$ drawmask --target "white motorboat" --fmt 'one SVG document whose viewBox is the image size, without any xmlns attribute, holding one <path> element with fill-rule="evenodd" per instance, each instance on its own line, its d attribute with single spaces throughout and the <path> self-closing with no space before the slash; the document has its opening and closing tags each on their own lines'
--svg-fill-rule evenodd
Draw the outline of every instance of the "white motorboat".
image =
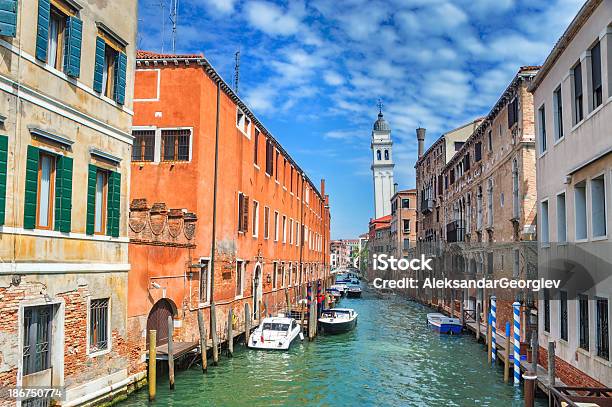
<svg viewBox="0 0 612 407">
<path fill-rule="evenodd" d="M 459 318 L 451 318 L 439 313 L 428 313 L 427 316 L 428 324 L 430 325 L 437 331 L 444 334 L 460 334 L 462 330 L 461 322 L 460 322 Z"/>
<path fill-rule="evenodd" d="M 262 322 L 252 333 L 248 342 L 248 347 L 254 349 L 277 350 L 288 350 L 291 345 L 298 338 L 304 340 L 300 325 L 292 318 L 278 316 L 265 318 Z"/>
<path fill-rule="evenodd" d="M 357 321 L 358 314 L 353 309 L 345 308 L 333 308 L 324 311 L 318 320 L 324 332 L 333 334 L 347 332 L 355 328 Z"/>
</svg>

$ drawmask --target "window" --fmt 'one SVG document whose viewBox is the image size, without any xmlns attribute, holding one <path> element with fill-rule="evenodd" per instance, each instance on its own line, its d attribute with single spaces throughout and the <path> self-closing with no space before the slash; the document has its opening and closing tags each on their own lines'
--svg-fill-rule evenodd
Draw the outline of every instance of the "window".
<svg viewBox="0 0 612 407">
<path fill-rule="evenodd" d="M 493 180 L 489 178 L 488 182 L 488 186 L 487 207 L 487 225 L 490 227 L 494 226 L 493 225 Z"/>
<path fill-rule="evenodd" d="M 410 248 L 410 240 L 406 238 L 407 239 L 403 239 L 403 250 L 409 250 Z"/>
<path fill-rule="evenodd" d="M 248 219 L 249 197 L 242 193 L 238 193 L 238 218 L 237 222 L 238 226 L 238 231 L 244 233 L 248 232 Z"/>
<path fill-rule="evenodd" d="M 134 141 L 132 149 L 132 161 L 142 161 L 151 162 L 155 159 L 154 155 L 155 149 L 155 130 L 133 130 Z"/>
<path fill-rule="evenodd" d="M 592 98 L 593 110 L 602 104 L 602 74 L 601 53 L 600 42 L 598 41 L 592 49 L 591 47 L 591 69 L 592 91 Z"/>
<path fill-rule="evenodd" d="M 493 148 L 492 131 L 493 130 L 489 130 L 487 134 L 488 149 L 490 152 L 494 149 Z"/>
<path fill-rule="evenodd" d="M 461 141 L 457 141 L 455 142 L 454 143 L 454 148 L 455 152 L 459 151 L 463 146 L 464 144 L 465 143 Z"/>
<path fill-rule="evenodd" d="M 410 220 L 408 219 L 404 219 L 403 222 L 403 233 L 409 233 L 410 231 Z"/>
<path fill-rule="evenodd" d="M 161 131 L 161 139 L 162 161 L 189 161 L 190 157 L 190 142 L 191 130 L 187 129 L 170 129 Z"/>
<path fill-rule="evenodd" d="M 95 202 L 94 234 L 106 234 L 106 223 L 108 188 L 108 172 L 99 168 L 96 173 Z"/>
<path fill-rule="evenodd" d="M 268 207 L 264 207 L 264 239 L 269 239 L 269 235 L 270 217 L 270 208 Z"/>
<path fill-rule="evenodd" d="M 561 85 L 553 92 L 553 106 L 554 122 L 555 140 L 559 140 L 564 137 L 562 104 L 562 100 Z"/>
<path fill-rule="evenodd" d="M 539 133 L 539 147 L 540 153 L 544 153 L 547 149 L 546 130 L 545 105 L 542 105 L 538 110 L 539 129 L 538 135 Z"/>
<path fill-rule="evenodd" d="M 606 205 L 604 176 L 602 175 L 591 180 L 591 207 L 592 231 L 593 237 L 599 237 L 606 236 L 607 232 L 606 229 Z"/>
<path fill-rule="evenodd" d="M 580 294 L 578 299 L 579 313 L 579 347 L 585 350 L 589 351 L 589 307 L 588 296 L 584 294 Z"/>
<path fill-rule="evenodd" d="M 235 296 L 238 297 L 243 295 L 244 284 L 245 268 L 245 262 L 237 259 L 236 264 L 236 285 Z"/>
<path fill-rule="evenodd" d="M 295 237 L 295 242 L 296 246 L 299 246 L 300 236 L 300 223 L 298 222 L 296 222 Z"/>
<path fill-rule="evenodd" d="M 90 301 L 89 324 L 89 352 L 94 353 L 108 349 L 109 315 L 109 298 L 104 298 L 102 299 L 93 299 Z"/>
<path fill-rule="evenodd" d="M 597 355 L 598 356 L 609 361 L 609 324 L 608 303 L 608 299 L 598 298 L 596 301 L 596 323 Z"/>
<path fill-rule="evenodd" d="M 568 309 L 567 296 L 567 292 L 563 291 L 559 291 L 560 301 L 560 338 L 566 341 L 568 340 Z"/>
<path fill-rule="evenodd" d="M 208 303 L 210 295 L 210 282 L 211 274 L 209 260 L 205 259 L 200 259 L 200 287 L 199 291 L 200 297 L 200 303 Z"/>
<path fill-rule="evenodd" d="M 279 176 L 279 162 L 280 154 L 278 150 L 275 150 L 275 179 L 278 184 Z"/>
<path fill-rule="evenodd" d="M 259 225 L 259 204 L 257 201 L 253 200 L 253 216 L 252 225 L 253 237 L 258 237 Z"/>
<path fill-rule="evenodd" d="M 582 240 L 587 238 L 587 217 L 586 194 L 586 186 L 584 182 L 576 185 L 574 191 L 574 198 L 575 220 L 575 240 Z"/>
<path fill-rule="evenodd" d="M 282 242 L 285 243 L 286 243 L 287 239 L 287 220 L 286 215 L 283 215 L 282 218 Z"/>
<path fill-rule="evenodd" d="M 566 234 L 566 206 L 565 193 L 560 193 L 562 194 L 557 195 L 557 243 L 565 243 L 567 239 Z"/>
<path fill-rule="evenodd" d="M 549 244 L 549 232 L 548 201 L 542 201 L 541 204 L 541 214 L 540 212 L 541 218 L 541 244 Z"/>
<path fill-rule="evenodd" d="M 379 162 L 382 158 L 381 154 L 381 150 L 377 150 L 376 155 L 377 155 L 377 159 Z"/>
<path fill-rule="evenodd" d="M 513 265 L 513 277 L 515 278 L 519 277 L 520 273 L 520 253 L 518 249 L 513 249 L 513 254 L 514 258 Z"/>
<path fill-rule="evenodd" d="M 67 16 L 60 11 L 53 4 L 50 9 L 49 30 L 47 60 L 47 64 L 58 70 L 62 70 L 64 61 L 65 35 L 66 22 Z"/>
<path fill-rule="evenodd" d="M 274 241 L 277 242 L 279 237 L 279 214 L 276 210 L 274 213 Z"/>
<path fill-rule="evenodd" d="M 243 133 L 248 137 L 250 138 L 250 135 L 251 121 L 244 113 L 240 108 L 237 108 L 236 119 L 236 127 Z"/>
<path fill-rule="evenodd" d="M 389 152 L 388 150 L 384 150 L 384 152 L 385 160 L 389 160 Z"/>
<path fill-rule="evenodd" d="M 582 79 L 581 63 L 579 62 L 573 69 L 573 77 L 574 99 L 574 124 L 576 124 L 583 120 L 583 114 L 584 116 L 583 107 Z"/>
<path fill-rule="evenodd" d="M 52 348 L 52 329 L 53 309 L 51 305 L 43 305 L 45 306 L 28 307 L 24 308 L 23 323 L 23 376 L 46 370 L 51 367 L 51 362 L 50 357 Z"/>
<path fill-rule="evenodd" d="M 259 165 L 258 156 L 258 148 L 260 131 L 256 128 L 254 134 L 254 163 L 255 165 Z"/>
<path fill-rule="evenodd" d="M 477 142 L 475 145 L 475 162 L 479 162 L 481 160 L 482 156 L 482 144 L 481 142 Z"/>
<path fill-rule="evenodd" d="M 54 204 L 55 178 L 55 170 L 56 158 L 50 154 L 46 154 L 41 152 L 39 160 L 38 177 L 38 192 L 39 190 L 37 217 L 37 227 L 41 229 L 50 229 L 52 224 Z"/>
<path fill-rule="evenodd" d="M 279 273 L 279 269 L 278 264 L 277 262 L 273 262 L 273 267 L 272 284 L 274 289 L 277 288 Z"/>
<path fill-rule="evenodd" d="M 477 192 L 477 230 L 480 230 L 482 227 L 482 218 L 483 204 L 482 200 L 483 196 L 482 192 L 482 188 L 483 187 L 479 186 Z"/>
<path fill-rule="evenodd" d="M 402 201 L 402 208 L 407 209 L 411 208 L 410 207 L 410 200 L 407 198 L 403 198 Z"/>
<path fill-rule="evenodd" d="M 270 176 L 274 175 L 273 174 L 273 163 L 274 157 L 273 159 L 274 150 L 272 142 L 268 139 L 266 141 L 266 174 Z"/>
<path fill-rule="evenodd" d="M 518 97 L 515 97 L 508 105 L 508 127 L 509 129 L 513 127 L 518 121 Z"/>
<path fill-rule="evenodd" d="M 471 199 L 471 195 L 467 193 L 466 204 L 466 232 L 467 234 L 471 233 L 471 222 L 472 214 Z"/>
<path fill-rule="evenodd" d="M 116 69 L 117 58 L 118 52 L 113 48 L 110 45 L 106 44 L 104 54 L 104 64 L 102 74 L 103 74 L 102 83 L 102 94 L 109 98 L 114 98 L 115 83 L 117 74 Z"/>
<path fill-rule="evenodd" d="M 518 220 L 520 216 L 520 210 L 519 187 L 519 175 L 518 162 L 515 158 L 512 163 L 512 179 L 513 191 L 512 189 L 513 197 L 513 218 Z"/>
<path fill-rule="evenodd" d="M 290 218 L 288 231 L 289 239 L 289 244 L 293 244 L 294 226 L 294 220 Z"/>
<path fill-rule="evenodd" d="M 544 290 L 543 300 L 544 306 L 544 331 L 551 333 L 550 332 L 550 291 L 547 287 Z"/>
</svg>

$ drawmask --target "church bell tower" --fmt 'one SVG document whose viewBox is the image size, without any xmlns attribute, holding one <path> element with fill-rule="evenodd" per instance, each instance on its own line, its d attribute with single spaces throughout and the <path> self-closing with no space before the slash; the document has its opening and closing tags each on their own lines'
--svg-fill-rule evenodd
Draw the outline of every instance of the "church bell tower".
<svg viewBox="0 0 612 407">
<path fill-rule="evenodd" d="M 393 176 L 394 165 L 392 155 L 392 149 L 391 130 L 382 113 L 382 105 L 379 101 L 379 112 L 378 117 L 373 126 L 371 142 L 372 155 L 372 163 L 371 167 L 373 175 L 374 189 L 375 219 L 391 214 L 391 200 L 394 190 L 394 174 Z"/>
</svg>

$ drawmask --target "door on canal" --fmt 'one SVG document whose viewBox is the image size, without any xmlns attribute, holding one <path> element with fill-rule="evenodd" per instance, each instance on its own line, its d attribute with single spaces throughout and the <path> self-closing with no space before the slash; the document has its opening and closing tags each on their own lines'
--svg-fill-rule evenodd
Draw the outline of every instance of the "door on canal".
<svg viewBox="0 0 612 407">
<path fill-rule="evenodd" d="M 168 343 L 168 316 L 174 316 L 175 312 L 174 313 L 175 308 L 170 300 L 166 299 L 161 299 L 154 305 L 149 314 L 147 321 L 147 333 L 151 330 L 156 330 L 156 346 L 162 345 Z M 147 350 L 149 345 L 147 338 Z"/>
<path fill-rule="evenodd" d="M 260 301 L 262 297 L 262 273 L 261 264 L 257 263 L 254 268 L 253 277 L 253 318 L 258 319 L 259 315 L 259 307 Z"/>
</svg>

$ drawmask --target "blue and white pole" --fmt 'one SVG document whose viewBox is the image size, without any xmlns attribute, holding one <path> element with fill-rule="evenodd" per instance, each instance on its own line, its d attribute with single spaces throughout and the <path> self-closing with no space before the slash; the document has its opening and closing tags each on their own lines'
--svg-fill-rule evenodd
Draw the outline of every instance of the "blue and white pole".
<svg viewBox="0 0 612 407">
<path fill-rule="evenodd" d="M 514 345 L 514 385 L 517 386 L 520 384 L 520 378 L 521 374 L 520 369 L 520 304 L 518 301 L 513 303 L 514 327 L 513 331 Z"/>
<path fill-rule="evenodd" d="M 491 356 L 492 364 L 495 365 L 496 359 L 496 296 L 491 296 L 491 346 Z"/>
</svg>

